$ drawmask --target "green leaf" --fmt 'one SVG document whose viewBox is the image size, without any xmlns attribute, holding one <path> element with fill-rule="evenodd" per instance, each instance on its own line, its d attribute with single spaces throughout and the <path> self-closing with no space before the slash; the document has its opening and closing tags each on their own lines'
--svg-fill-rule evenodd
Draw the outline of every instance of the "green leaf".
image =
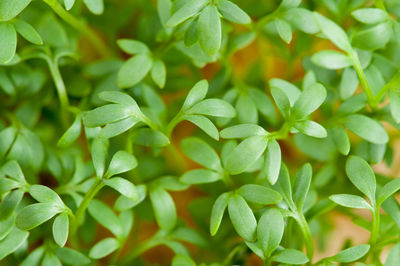
<svg viewBox="0 0 400 266">
<path fill-rule="evenodd" d="M 366 161 L 359 157 L 354 156 L 350 156 L 346 163 L 346 172 L 350 180 L 357 188 L 359 190 L 369 198 L 371 202 L 375 202 L 376 182 L 375 176 L 373 171 L 369 164 Z"/>
<path fill-rule="evenodd" d="M 237 111 L 237 116 L 239 123 L 245 123 L 256 124 L 258 121 L 258 115 L 257 108 L 253 100 L 249 96 L 247 93 L 240 93 L 240 94 L 236 103 L 235 107 Z"/>
<path fill-rule="evenodd" d="M 238 234 L 244 239 L 248 241 L 254 241 L 256 237 L 257 222 L 252 211 L 242 196 L 238 195 L 232 195 L 229 199 L 228 206 L 228 210 L 230 218 L 235 229 Z"/>
<path fill-rule="evenodd" d="M 186 47 L 189 47 L 195 44 L 198 40 L 198 19 L 193 19 L 193 20 L 188 28 L 185 32 L 184 39 L 184 43 Z"/>
<path fill-rule="evenodd" d="M 351 15 L 357 20 L 362 23 L 367 24 L 376 24 L 382 22 L 383 22 L 388 19 L 388 15 L 387 14 L 384 10 L 377 8 L 361 8 L 363 9 L 358 9 L 352 12 Z"/>
<path fill-rule="evenodd" d="M 266 177 L 271 185 L 275 184 L 279 176 L 279 172 L 281 167 L 281 151 L 279 143 L 274 139 L 272 139 L 268 145 L 268 148 L 266 152 L 265 158 L 265 162 L 264 167 L 261 173 L 261 175 Z"/>
<path fill-rule="evenodd" d="M 9 127 L 0 131 L 0 157 L 3 157 L 10 148 L 14 141 L 16 136 L 16 129 L 13 127 Z M 4 79 L 4 78 L 0 73 L 0 79 Z"/>
<path fill-rule="evenodd" d="M 279 88 L 287 97 L 290 103 L 290 107 L 291 105 L 292 107 L 297 100 L 301 93 L 301 92 L 296 86 L 291 83 L 284 80 L 282 79 L 274 78 L 269 80 L 269 85 L 271 88 L 271 93 L 273 88 Z M 274 98 L 276 97 L 273 94 Z"/>
<path fill-rule="evenodd" d="M 65 245 L 68 238 L 69 226 L 69 221 L 68 216 L 66 213 L 62 213 L 56 217 L 53 223 L 53 225 L 52 230 L 54 239 L 57 244 L 62 247 Z"/>
<path fill-rule="evenodd" d="M 294 127 L 300 131 L 302 133 L 309 136 L 317 138 L 323 138 L 327 137 L 327 132 L 325 128 L 319 124 L 313 121 L 307 120 L 299 122 L 297 122 L 295 123 Z"/>
<path fill-rule="evenodd" d="M 271 208 L 264 212 L 259 221 L 257 227 L 257 236 L 263 251 L 266 257 L 270 257 L 270 256 L 278 247 L 282 239 L 284 230 L 284 220 L 282 215 L 280 211 L 274 208 Z"/>
<path fill-rule="evenodd" d="M 185 115 L 185 120 L 189 121 L 196 125 L 207 134 L 214 139 L 218 141 L 219 139 L 219 135 L 218 130 L 215 125 L 211 122 L 211 120 L 203 116 L 199 115 L 187 115 L 186 117 Z"/>
<path fill-rule="evenodd" d="M 120 104 L 122 105 L 131 107 L 130 110 L 132 111 L 132 115 L 138 116 L 138 117 L 142 114 L 136 102 L 132 97 L 125 93 L 117 91 L 104 91 L 98 94 L 98 95 L 100 99 L 114 103 Z"/>
<path fill-rule="evenodd" d="M 114 238 L 105 238 L 94 245 L 91 249 L 89 253 L 89 257 L 93 259 L 99 259 L 107 256 L 119 248 L 119 242 Z"/>
<path fill-rule="evenodd" d="M 348 154 L 350 150 L 350 141 L 348 136 L 345 130 L 340 126 L 337 126 L 330 129 L 330 134 L 333 140 L 338 151 L 344 155 L 348 155 Z"/>
<path fill-rule="evenodd" d="M 210 6 L 205 7 L 201 13 L 199 17 L 198 24 L 198 30 L 199 42 L 201 47 L 208 55 L 212 55 L 218 52 L 220 48 L 221 44 L 222 35 L 221 30 L 221 23 L 220 16 L 218 12 L 217 7 L 213 5 L 208 5 Z"/>
<path fill-rule="evenodd" d="M 232 175 L 239 174 L 243 172 L 248 168 L 254 164 L 262 155 L 267 147 L 268 139 L 264 136 L 253 136 L 244 140 L 237 146 L 234 149 L 230 154 L 227 159 L 225 167 Z"/>
<path fill-rule="evenodd" d="M 45 247 L 41 246 L 32 251 L 31 251 L 29 255 L 24 259 L 20 265 L 21 266 L 35 266 L 39 265 L 44 253 L 44 248 Z"/>
<path fill-rule="evenodd" d="M 10 232 L 14 227 L 15 221 L 15 215 L 9 215 L 9 217 L 8 218 L 4 218 L 0 220 L 0 240 L 4 239 Z"/>
<path fill-rule="evenodd" d="M 292 197 L 292 190 L 289 172 L 285 164 L 282 164 L 280 170 L 278 179 L 276 183 L 273 188 L 279 191 L 286 202 L 289 204 L 293 202 Z"/>
<path fill-rule="evenodd" d="M 70 265 L 85 265 L 90 263 L 90 259 L 89 259 L 83 254 L 77 251 L 70 248 L 64 247 L 63 248 L 59 248 L 56 250 L 56 254 L 59 259 L 63 262 Z"/>
<path fill-rule="evenodd" d="M 57 143 L 57 146 L 62 147 L 66 147 L 70 145 L 80 136 L 82 127 L 81 119 L 81 115 L 77 115 L 74 121 L 70 127 L 65 132 L 61 137 Z"/>
<path fill-rule="evenodd" d="M 285 20 L 291 22 L 291 25 L 306 33 L 311 34 L 316 34 L 319 30 L 319 29 L 313 16 L 313 14 L 310 10 L 303 8 L 291 8 L 285 12 L 285 17 L 284 15 Z"/>
<path fill-rule="evenodd" d="M 153 185 L 158 186 L 166 190 L 173 191 L 180 191 L 185 190 L 190 186 L 179 181 L 179 179 L 173 176 L 164 176 L 159 178 L 158 179 L 153 181 Z"/>
<path fill-rule="evenodd" d="M 1 260 L 10 254 L 14 253 L 26 240 L 28 237 L 29 233 L 25 231 L 19 230 L 20 229 L 14 227 L 10 233 L 3 239 L 0 242 L 0 260 Z"/>
<path fill-rule="evenodd" d="M 151 77 L 158 87 L 162 88 L 165 86 L 166 78 L 166 67 L 163 61 L 156 59 L 155 61 L 154 59 L 153 65 L 151 69 Z"/>
<path fill-rule="evenodd" d="M 373 27 L 358 32 L 354 34 L 352 38 L 352 45 L 363 50 L 374 50 L 384 48 L 391 38 L 393 34 L 392 27 L 390 22 L 386 22 L 377 25 Z"/>
<path fill-rule="evenodd" d="M 176 208 L 172 198 L 169 193 L 164 190 L 163 188 L 159 187 L 152 187 L 149 194 L 155 217 L 158 225 L 163 229 L 168 231 L 174 228 L 177 220 Z"/>
<path fill-rule="evenodd" d="M 128 117 L 136 115 L 136 113 L 130 107 L 124 106 L 120 104 L 108 104 L 83 113 L 83 121 L 86 127 L 96 127 L 104 125 L 110 123 L 117 122 Z"/>
<path fill-rule="evenodd" d="M 183 111 L 191 107 L 205 98 L 208 90 L 209 85 L 207 80 L 203 79 L 196 83 L 189 92 L 186 98 L 182 107 Z"/>
<path fill-rule="evenodd" d="M 152 58 L 147 54 L 138 54 L 127 61 L 123 64 L 118 73 L 118 86 L 122 88 L 126 88 L 131 87 L 137 84 L 147 75 L 150 70 L 152 66 L 153 62 Z"/>
<path fill-rule="evenodd" d="M 291 249 L 285 249 L 283 250 L 278 252 L 271 257 L 271 260 L 274 261 L 287 264 L 291 264 L 298 265 L 307 263 L 309 260 L 306 255 L 302 252 L 297 250 Z"/>
<path fill-rule="evenodd" d="M 384 144 L 388 142 L 389 138 L 387 133 L 382 125 L 378 122 L 364 115 L 354 114 L 346 117 L 345 122 L 344 120 L 344 125 L 353 132 L 360 137 L 372 143 L 379 144 Z"/>
<path fill-rule="evenodd" d="M 400 256 L 400 243 L 397 243 L 391 248 L 384 264 L 384 266 L 395 266 L 398 264 L 398 260 Z"/>
<path fill-rule="evenodd" d="M 36 30 L 29 24 L 26 22 L 22 20 L 17 19 L 13 21 L 14 26 L 16 30 L 23 38 L 32 43 L 37 45 L 41 45 L 44 43 L 43 42 L 40 36 Z"/>
<path fill-rule="evenodd" d="M 135 168 L 138 164 L 136 158 L 131 154 L 125 151 L 120 150 L 122 151 L 117 151 L 112 158 L 106 173 L 104 177 L 108 178 L 115 175 L 129 171 Z"/>
<path fill-rule="evenodd" d="M 16 31 L 14 27 L 11 23 L 0 23 L 0 39 L 2 40 L 0 43 L 0 63 L 7 63 L 11 61 L 15 55 L 17 43 L 17 35 Z M 3 6 L 0 6 L 0 11 L 2 7 Z M 4 3 L 4 1 L 1 2 Z M 10 1 L 5 1 L 8 2 Z"/>
<path fill-rule="evenodd" d="M 341 263 L 349 263 L 357 260 L 361 258 L 369 251 L 370 247 L 370 245 L 366 244 L 362 244 L 360 245 L 354 246 L 341 251 L 332 257 L 330 258 L 334 261 Z"/>
<path fill-rule="evenodd" d="M 133 126 L 139 122 L 139 120 L 134 117 L 128 117 L 126 118 L 121 120 L 117 122 L 111 123 L 102 128 L 100 133 L 100 137 L 109 138 L 111 138 L 121 134 L 133 127 Z"/>
<path fill-rule="evenodd" d="M 94 169 L 95 167 L 96 174 L 99 178 L 103 177 L 105 170 L 105 165 L 108 155 L 108 150 L 109 142 L 107 139 L 103 138 L 97 138 L 93 140 L 91 147 L 91 153 Z"/>
<path fill-rule="evenodd" d="M 276 103 L 279 110 L 282 115 L 286 120 L 289 118 L 290 112 L 291 104 L 289 99 L 283 90 L 278 87 L 271 87 L 271 93 L 275 102 Z"/>
<path fill-rule="evenodd" d="M 368 209 L 370 210 L 372 209 L 371 205 L 365 200 L 362 197 L 354 195 L 346 194 L 337 194 L 329 197 L 332 201 L 342 206 L 350 208 Z"/>
<path fill-rule="evenodd" d="M 281 3 L 279 7 L 281 9 L 289 9 L 294 8 L 300 5 L 301 4 L 301 0 L 285 0 L 281 1 Z"/>
<path fill-rule="evenodd" d="M 218 8 L 218 9 L 224 18 L 232 22 L 240 24 L 247 24 L 251 23 L 251 19 L 242 9 L 232 2 L 227 0 L 218 0 L 216 4 Z"/>
<path fill-rule="evenodd" d="M 137 201 L 138 199 L 138 195 L 136 189 L 136 187 L 129 181 L 123 178 L 117 177 L 113 177 L 115 178 L 108 179 L 104 181 L 105 185 L 109 186 L 128 198 L 133 201 Z"/>
<path fill-rule="evenodd" d="M 324 68 L 331 69 L 342 69 L 348 67 L 352 65 L 352 62 L 348 56 L 340 52 L 332 50 L 324 50 L 316 53 L 312 55 L 311 60 L 313 63 Z"/>
<path fill-rule="evenodd" d="M 213 237 L 216 234 L 219 228 L 226 208 L 227 208 L 229 199 L 229 193 L 224 193 L 219 196 L 213 205 L 211 212 L 210 221 L 210 233 Z"/>
<path fill-rule="evenodd" d="M 66 10 L 70 10 L 73 6 L 74 5 L 76 0 L 64 0 L 63 3 L 64 1 L 64 5 Z"/>
<path fill-rule="evenodd" d="M 326 90 L 323 85 L 319 83 L 315 83 L 304 90 L 296 101 L 293 107 L 293 112 L 296 116 L 297 117 L 302 118 L 310 114 L 316 110 L 322 104 L 323 104 L 327 94 L 326 95 Z"/>
<path fill-rule="evenodd" d="M 145 185 L 138 185 L 137 187 L 136 185 L 137 196 L 138 194 L 138 199 L 135 201 L 133 201 L 126 197 L 122 195 L 119 197 L 118 198 L 115 203 L 114 208 L 119 211 L 124 211 L 134 207 L 140 203 L 145 199 L 147 191 Z"/>
<path fill-rule="evenodd" d="M 175 255 L 172 261 L 172 262 L 171 266 L 196 266 L 197 264 L 189 257 L 185 255 L 181 254 L 176 254 L 178 255 Z"/>
<path fill-rule="evenodd" d="M 61 208 L 65 207 L 63 202 L 57 193 L 48 187 L 41 185 L 31 185 L 29 189 L 29 192 L 32 197 L 38 201 L 42 203 L 51 203 L 58 206 Z"/>
<path fill-rule="evenodd" d="M 290 24 L 284 20 L 278 18 L 273 22 L 275 22 L 275 26 L 280 37 L 283 41 L 289 44 L 291 42 L 292 38 L 292 30 Z"/>
<path fill-rule="evenodd" d="M 103 0 L 83 0 L 83 1 L 88 9 L 94 14 L 99 15 L 103 13 L 104 9 L 104 7 Z"/>
<path fill-rule="evenodd" d="M 316 12 L 314 12 L 314 17 L 322 33 L 332 42 L 339 48 L 347 52 L 353 51 L 352 50 L 352 49 L 349 39 L 347 35 L 342 28 L 339 27 L 339 26 L 329 19 Z"/>
<path fill-rule="evenodd" d="M 280 194 L 277 192 L 271 189 L 264 186 L 253 184 L 245 184 L 236 191 L 248 201 L 255 203 L 264 205 L 275 204 L 279 202 L 282 198 Z"/>
<path fill-rule="evenodd" d="M 197 14 L 209 1 L 210 0 L 192 0 L 188 1 L 177 10 L 168 20 L 166 24 L 169 27 L 173 27 L 183 22 L 193 16 Z"/>
<path fill-rule="evenodd" d="M 122 232 L 122 228 L 120 222 L 118 218 L 113 211 L 109 207 L 99 200 L 94 199 L 89 203 L 88 208 L 88 210 L 91 216 L 100 224 L 109 230 L 116 236 L 121 236 Z"/>
<path fill-rule="evenodd" d="M 54 216 L 63 211 L 58 207 L 51 203 L 36 203 L 27 206 L 22 209 L 18 214 L 16 218 L 16 226 L 23 230 L 30 230 L 36 227 L 50 219 Z"/>
<path fill-rule="evenodd" d="M 129 54 L 142 54 L 149 53 L 150 51 L 146 44 L 142 42 L 136 40 L 126 39 L 120 39 L 117 41 L 117 45 L 125 52 Z"/>
<path fill-rule="evenodd" d="M 10 192 L 4 197 L 0 203 L 0 212 L 1 214 L 0 221 L 3 221 L 10 217 L 18 206 L 24 194 L 23 190 L 17 189 L 19 190 L 14 190 Z"/>
<path fill-rule="evenodd" d="M 247 138 L 253 136 L 266 136 L 268 133 L 265 129 L 258 125 L 254 124 L 240 124 L 223 129 L 220 133 L 221 137 L 227 139 L 243 138 Z"/>
<path fill-rule="evenodd" d="M 181 143 L 181 147 L 184 154 L 191 159 L 197 163 L 201 165 L 210 169 L 217 170 L 217 171 L 221 169 L 221 163 L 219 158 L 215 150 L 204 141 L 198 138 L 194 137 L 190 137 L 185 139 Z"/>
<path fill-rule="evenodd" d="M 2 166 L 1 170 L 5 175 L 10 177 L 16 181 L 22 183 L 26 183 L 24 175 L 18 163 L 14 160 L 11 160 L 7 162 Z"/>
<path fill-rule="evenodd" d="M 212 183 L 217 181 L 221 179 L 220 174 L 214 171 L 205 169 L 196 169 L 187 172 L 181 176 L 180 181 L 187 184 L 195 184 Z"/>
<path fill-rule="evenodd" d="M 400 123 L 400 94 L 399 92 L 394 90 L 390 90 L 389 92 L 390 104 L 390 108 L 391 114 L 394 120 L 398 123 Z"/>
<path fill-rule="evenodd" d="M 133 132 L 132 137 L 133 143 L 140 145 L 154 147 L 162 147 L 166 146 L 171 143 L 170 142 L 167 136 L 163 133 L 162 132 L 153 130 L 149 128 L 141 128 Z"/>
<path fill-rule="evenodd" d="M 340 90 L 340 97 L 345 100 L 352 96 L 358 87 L 359 85 L 359 80 L 357 74 L 357 73 L 354 69 L 349 67 L 350 68 L 345 68 L 342 73 L 340 84 L 339 86 Z"/>
<path fill-rule="evenodd" d="M 0 21 L 6 21 L 10 20 L 16 16 L 30 4 L 31 0 L 17 0 L 19 1 L 11 0 L 2 0 L 0 3 Z"/>
<path fill-rule="evenodd" d="M 62 265 L 60 261 L 54 253 L 48 251 L 46 252 L 41 265 L 44 266 L 62 266 Z"/>
<path fill-rule="evenodd" d="M 397 178 L 386 183 L 383 187 L 379 192 L 378 195 L 377 204 L 379 205 L 385 201 L 388 198 L 395 193 L 400 189 L 400 178 Z"/>
<path fill-rule="evenodd" d="M 310 187 L 312 176 L 312 169 L 311 164 L 307 163 L 302 166 L 302 168 L 297 172 L 296 177 L 296 179 L 294 184 L 294 188 L 293 199 L 298 209 L 298 210 L 302 210 L 308 194 Z"/>
</svg>

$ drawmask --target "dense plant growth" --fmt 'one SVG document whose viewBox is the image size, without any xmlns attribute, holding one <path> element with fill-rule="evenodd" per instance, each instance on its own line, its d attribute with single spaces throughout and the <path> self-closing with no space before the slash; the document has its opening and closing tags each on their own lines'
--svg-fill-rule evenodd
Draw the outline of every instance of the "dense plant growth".
<svg viewBox="0 0 400 266">
<path fill-rule="evenodd" d="M 311 0 L 307 1 L 295 0 L 119 0 L 0 0 L 0 265 L 163 265 L 336 265 L 356 262 L 360 265 L 400 265 L 400 206 L 395 196 L 400 187 L 399 171 L 400 75 L 400 2 L 395 0 Z M 366 238 L 337 239 L 338 227 L 335 216 L 348 217 L 355 227 L 364 228 Z M 331 249 L 332 240 L 341 241 L 339 250 Z"/>
</svg>

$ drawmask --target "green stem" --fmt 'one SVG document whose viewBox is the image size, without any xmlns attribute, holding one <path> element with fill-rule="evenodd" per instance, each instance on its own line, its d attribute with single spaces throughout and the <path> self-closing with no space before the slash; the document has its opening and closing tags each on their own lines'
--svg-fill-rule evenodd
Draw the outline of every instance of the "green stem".
<svg viewBox="0 0 400 266">
<path fill-rule="evenodd" d="M 373 248 L 374 248 L 377 241 L 378 236 L 380 227 L 380 222 L 379 205 L 372 213 L 372 229 L 369 241 L 372 247 Z"/>
<path fill-rule="evenodd" d="M 69 13 L 59 4 L 58 0 L 43 0 L 57 15 L 72 27 L 79 31 L 86 36 L 93 45 L 100 55 L 104 57 L 109 57 L 111 53 L 109 51 L 102 41 L 88 26 L 77 19 Z"/>
<path fill-rule="evenodd" d="M 133 249 L 123 260 L 121 263 L 121 265 L 132 265 L 132 263 L 130 263 L 141 255 L 141 254 L 150 249 L 161 244 L 162 244 L 162 239 L 156 238 L 152 238 L 140 244 L 134 248 Z"/>
<path fill-rule="evenodd" d="M 311 263 L 312 263 L 312 261 L 314 253 L 314 246 L 312 236 L 307 222 L 303 214 L 302 213 L 298 213 L 296 219 L 299 224 L 301 230 L 304 238 L 307 254 L 310 261 L 308 262 Z"/>
<path fill-rule="evenodd" d="M 59 69 L 57 62 L 49 59 L 45 61 L 47 61 L 49 66 L 50 72 L 56 87 L 59 99 L 61 106 L 61 111 L 64 112 L 66 111 L 69 105 L 68 95 L 67 94 L 65 85 L 60 72 Z"/>
<path fill-rule="evenodd" d="M 374 5 L 378 8 L 382 9 L 382 10 L 386 11 L 385 4 L 384 6 L 384 1 L 382 0 L 374 0 Z"/>
<path fill-rule="evenodd" d="M 349 53 L 349 56 L 351 60 L 359 78 L 363 89 L 367 97 L 368 102 L 370 106 L 372 109 L 376 109 L 377 103 L 375 97 L 368 81 L 364 72 L 357 54 L 354 50 Z"/>
<path fill-rule="evenodd" d="M 77 210 L 76 210 L 74 223 L 71 226 L 71 235 L 75 235 L 79 226 L 82 222 L 85 212 L 85 211 L 88 206 L 90 202 L 101 188 L 105 185 L 104 184 L 101 178 L 97 178 L 95 182 L 89 190 L 85 195 Z"/>
<path fill-rule="evenodd" d="M 383 86 L 377 94 L 376 97 L 376 102 L 379 103 L 388 91 L 392 89 L 393 88 L 398 87 L 400 83 L 400 72 L 398 72 L 388 83 Z"/>
</svg>

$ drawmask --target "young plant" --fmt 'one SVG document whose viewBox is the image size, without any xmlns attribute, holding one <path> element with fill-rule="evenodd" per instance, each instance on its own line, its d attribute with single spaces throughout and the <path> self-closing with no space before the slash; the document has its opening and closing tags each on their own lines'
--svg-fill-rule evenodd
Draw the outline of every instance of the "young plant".
<svg viewBox="0 0 400 266">
<path fill-rule="evenodd" d="M 276 0 L 272 1 L 240 0 L 161 0 L 154 1 L 51 0 L 0 0 L 0 265 L 201 265 L 333 265 L 342 264 L 400 266 L 399 150 L 400 94 L 400 11 L 400 4 L 390 0 L 326 1 Z M 354 226 L 364 228 L 365 237 L 341 236 L 343 216 Z"/>
</svg>

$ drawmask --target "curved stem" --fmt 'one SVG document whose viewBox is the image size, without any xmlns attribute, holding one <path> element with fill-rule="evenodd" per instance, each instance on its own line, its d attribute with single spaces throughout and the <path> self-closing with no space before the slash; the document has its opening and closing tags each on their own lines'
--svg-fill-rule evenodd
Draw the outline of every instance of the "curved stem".
<svg viewBox="0 0 400 266">
<path fill-rule="evenodd" d="M 372 229 L 369 242 L 370 242 L 371 246 L 374 248 L 377 241 L 378 236 L 380 227 L 380 220 L 379 207 L 377 207 L 372 213 Z"/>
<path fill-rule="evenodd" d="M 307 254 L 310 261 L 309 262 L 311 265 L 314 252 L 314 246 L 312 236 L 307 222 L 303 214 L 299 213 L 298 212 L 296 220 L 299 224 L 301 230 L 304 238 Z"/>
<path fill-rule="evenodd" d="M 58 67 L 58 63 L 53 60 L 45 60 L 48 62 L 51 75 L 55 84 L 60 102 L 62 111 L 63 112 L 66 110 L 69 105 L 68 95 L 67 94 L 65 85 Z"/>
<path fill-rule="evenodd" d="M 63 8 L 59 3 L 58 0 L 43 0 L 57 15 L 72 27 L 79 31 L 86 36 L 93 45 L 100 55 L 104 57 L 109 57 L 111 54 L 107 47 L 106 47 L 102 41 L 88 26 L 77 19 Z"/>
<path fill-rule="evenodd" d="M 77 233 L 77 230 L 79 226 L 82 222 L 85 212 L 85 211 L 88 206 L 90 202 L 101 188 L 105 185 L 99 177 L 95 182 L 89 190 L 85 195 L 77 210 L 76 210 L 74 223 L 71 226 L 71 234 L 74 235 Z"/>
<path fill-rule="evenodd" d="M 370 85 L 364 72 L 357 54 L 355 51 L 350 51 L 352 52 L 348 54 L 351 60 L 359 78 L 363 89 L 367 97 L 368 102 L 370 106 L 372 109 L 376 109 L 377 105 L 377 103 L 374 95 Z"/>
<path fill-rule="evenodd" d="M 123 260 L 121 263 L 121 265 L 133 265 L 130 263 L 141 255 L 141 254 L 150 249 L 161 244 L 162 244 L 162 239 L 156 238 L 152 238 L 140 244 L 134 248 L 133 249 Z"/>
</svg>

